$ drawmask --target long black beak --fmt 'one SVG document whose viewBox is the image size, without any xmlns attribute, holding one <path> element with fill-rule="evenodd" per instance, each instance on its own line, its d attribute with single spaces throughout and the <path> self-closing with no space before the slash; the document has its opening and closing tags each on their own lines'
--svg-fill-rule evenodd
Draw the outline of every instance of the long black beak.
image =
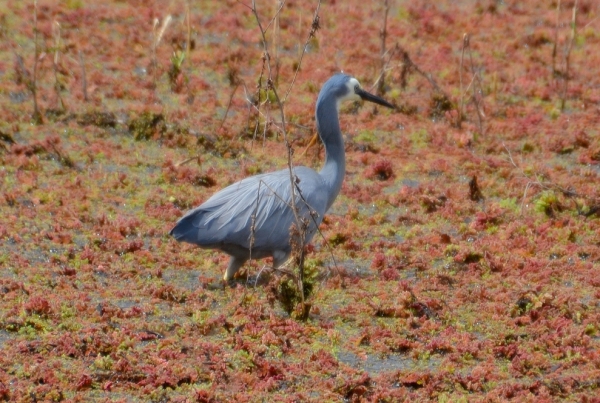
<svg viewBox="0 0 600 403">
<path fill-rule="evenodd" d="M 372 102 L 390 108 L 395 109 L 396 107 L 382 98 L 381 98 L 366 91 L 361 88 L 355 88 L 355 90 L 356 94 L 360 96 L 363 100 Z"/>
</svg>

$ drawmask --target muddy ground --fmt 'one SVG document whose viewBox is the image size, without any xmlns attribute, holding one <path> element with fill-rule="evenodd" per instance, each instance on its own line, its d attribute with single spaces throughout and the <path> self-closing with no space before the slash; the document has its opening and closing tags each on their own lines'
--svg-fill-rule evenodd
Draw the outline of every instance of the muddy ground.
<svg viewBox="0 0 600 403">
<path fill-rule="evenodd" d="M 594 1 L 529 2 L 495 1 L 388 2 L 322 1 L 257 2 L 255 9 L 242 1 L 6 1 L 0 3 L 0 396 L 7 401 L 216 402 L 357 402 L 434 401 L 597 402 L 600 383 L 600 5 Z M 347 176 L 340 195 L 306 253 L 307 309 L 299 308 L 294 280 L 269 270 L 269 260 L 249 263 L 231 286 L 220 282 L 228 257 L 174 241 L 168 233 L 180 215 L 221 188 L 249 175 L 285 168 L 287 160 L 286 138 L 293 150 L 293 163 L 319 169 L 325 155 L 321 147 L 306 148 L 315 131 L 314 104 L 322 83 L 340 69 L 356 77 L 367 90 L 378 93 L 399 107 L 393 111 L 367 104 L 346 104 L 339 114 L 347 151 Z M 285 128 L 275 92 L 284 106 Z"/>
</svg>

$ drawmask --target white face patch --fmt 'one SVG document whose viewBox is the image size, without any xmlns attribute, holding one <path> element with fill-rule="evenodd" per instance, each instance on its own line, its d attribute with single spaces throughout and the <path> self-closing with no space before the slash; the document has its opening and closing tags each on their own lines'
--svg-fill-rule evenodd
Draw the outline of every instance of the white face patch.
<svg viewBox="0 0 600 403">
<path fill-rule="evenodd" d="M 339 111 L 339 107 L 343 102 L 348 101 L 353 101 L 360 100 L 360 97 L 356 94 L 355 89 L 356 86 L 361 87 L 360 84 L 357 79 L 351 77 L 346 83 L 348 90 L 347 94 L 343 97 L 339 98 L 337 103 L 338 109 Z"/>
</svg>

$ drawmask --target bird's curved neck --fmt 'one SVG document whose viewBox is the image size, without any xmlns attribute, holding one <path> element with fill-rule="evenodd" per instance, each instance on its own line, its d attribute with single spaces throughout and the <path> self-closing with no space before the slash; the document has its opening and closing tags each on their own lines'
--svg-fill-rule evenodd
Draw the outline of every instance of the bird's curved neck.
<svg viewBox="0 0 600 403">
<path fill-rule="evenodd" d="M 320 174 L 324 181 L 326 186 L 326 190 L 329 197 L 327 205 L 328 210 L 340 191 L 345 175 L 345 157 L 344 144 L 340 128 L 337 100 L 332 97 L 326 98 L 319 98 L 316 109 L 316 115 L 317 129 L 325 148 L 326 158 L 325 164 L 321 170 Z"/>
</svg>

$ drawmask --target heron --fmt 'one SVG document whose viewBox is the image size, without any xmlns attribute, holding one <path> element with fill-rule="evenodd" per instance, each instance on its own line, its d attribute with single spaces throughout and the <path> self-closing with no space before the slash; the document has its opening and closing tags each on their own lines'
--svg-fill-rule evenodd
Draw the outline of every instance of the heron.
<svg viewBox="0 0 600 403">
<path fill-rule="evenodd" d="M 318 96 L 315 115 L 317 131 L 325 148 L 325 163 L 319 172 L 304 166 L 295 166 L 291 168 L 252 176 L 230 185 L 219 191 L 199 206 L 190 210 L 179 219 L 170 233 L 176 240 L 197 245 L 202 248 L 219 250 L 229 255 L 230 259 L 223 277 L 224 281 L 230 281 L 239 269 L 250 259 L 273 258 L 273 268 L 277 269 L 289 259 L 292 249 L 294 226 L 297 234 L 302 231 L 302 247 L 310 243 L 325 215 L 340 192 L 345 174 L 345 148 L 339 121 L 339 108 L 344 101 L 364 100 L 390 108 L 396 108 L 391 103 L 364 90 L 357 79 L 344 73 L 337 73 L 325 82 Z"/>
</svg>

